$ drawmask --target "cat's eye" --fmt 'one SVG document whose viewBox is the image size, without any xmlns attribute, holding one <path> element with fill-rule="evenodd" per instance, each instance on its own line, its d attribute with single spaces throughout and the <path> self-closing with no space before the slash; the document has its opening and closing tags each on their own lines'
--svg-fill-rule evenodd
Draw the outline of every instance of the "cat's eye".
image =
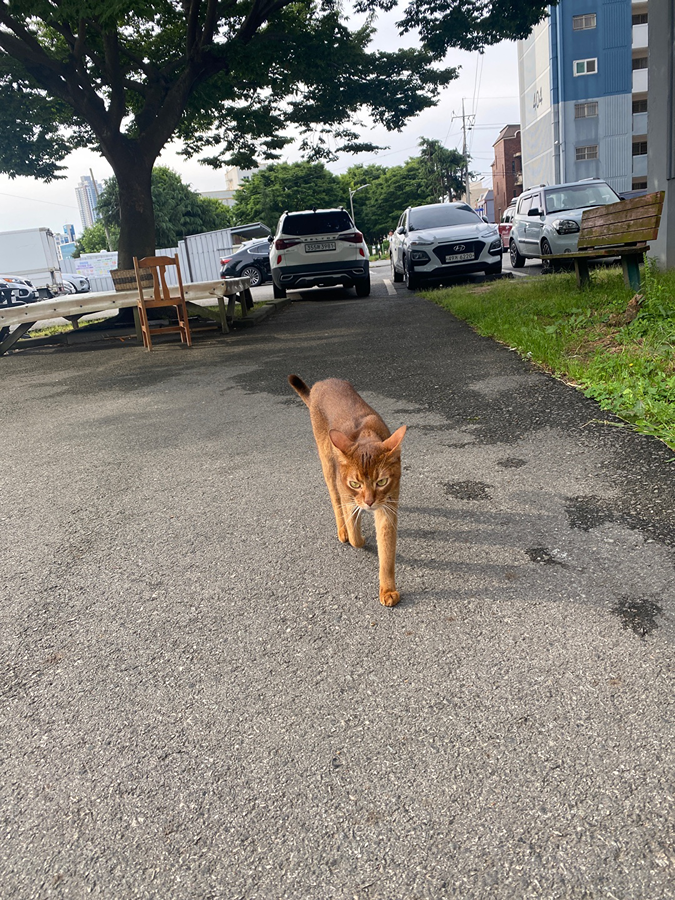
<svg viewBox="0 0 675 900">
<path fill-rule="evenodd" d="M 351 480 L 349 482 L 348 480 L 348 485 L 353 489 L 358 489 L 361 487 L 361 483 L 357 481 Z"/>
<path fill-rule="evenodd" d="M 386 485 L 388 483 L 389 479 L 388 477 L 382 477 L 384 478 L 380 478 L 376 483 L 377 488 L 378 487 L 382 487 Z"/>
</svg>

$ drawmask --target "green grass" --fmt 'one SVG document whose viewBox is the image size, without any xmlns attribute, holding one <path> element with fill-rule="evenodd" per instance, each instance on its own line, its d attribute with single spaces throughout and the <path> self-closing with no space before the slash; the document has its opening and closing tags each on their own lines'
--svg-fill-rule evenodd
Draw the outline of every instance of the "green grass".
<svg viewBox="0 0 675 900">
<path fill-rule="evenodd" d="M 599 403 L 601 409 L 611 411 L 639 432 L 657 437 L 675 450 L 675 271 L 660 273 L 650 264 L 645 268 L 641 292 L 643 299 L 635 318 L 629 322 L 626 315 L 634 292 L 624 285 L 620 268 L 600 269 L 593 272 L 591 286 L 583 290 L 577 288 L 574 274 L 565 273 L 541 277 L 506 279 L 479 285 L 468 285 L 424 291 L 424 296 L 466 321 L 479 333 L 502 342 L 548 372 L 572 384 Z"/>
</svg>

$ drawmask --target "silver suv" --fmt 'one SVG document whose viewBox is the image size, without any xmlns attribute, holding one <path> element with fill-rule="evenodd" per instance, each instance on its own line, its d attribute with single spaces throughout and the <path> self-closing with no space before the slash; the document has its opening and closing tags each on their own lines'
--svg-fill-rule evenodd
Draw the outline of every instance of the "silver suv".
<svg viewBox="0 0 675 900">
<path fill-rule="evenodd" d="M 577 251 L 581 215 L 585 209 L 615 203 L 621 199 L 605 181 L 596 178 L 582 181 L 550 186 L 542 185 L 526 190 L 518 199 L 509 240 L 510 261 L 514 268 L 522 268 L 527 258 L 538 258 L 543 255 L 560 254 Z"/>
</svg>

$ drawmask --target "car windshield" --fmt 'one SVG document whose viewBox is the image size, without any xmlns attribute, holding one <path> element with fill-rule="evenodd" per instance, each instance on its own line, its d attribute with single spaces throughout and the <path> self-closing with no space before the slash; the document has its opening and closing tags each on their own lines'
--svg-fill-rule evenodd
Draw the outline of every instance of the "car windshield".
<svg viewBox="0 0 675 900">
<path fill-rule="evenodd" d="M 469 224 L 474 225 L 482 220 L 468 205 L 454 206 L 448 204 L 439 206 L 411 209 L 409 216 L 409 230 L 421 230 L 425 229 Z"/>
<path fill-rule="evenodd" d="M 620 201 L 619 196 L 605 183 L 595 183 L 570 185 L 545 191 L 545 200 L 547 213 L 611 204 Z"/>
<path fill-rule="evenodd" d="M 290 214 L 285 217 L 282 227 L 282 234 L 301 236 L 317 234 L 335 234 L 354 229 L 353 224 L 347 212 L 343 211 L 320 211 L 306 213 Z"/>
</svg>

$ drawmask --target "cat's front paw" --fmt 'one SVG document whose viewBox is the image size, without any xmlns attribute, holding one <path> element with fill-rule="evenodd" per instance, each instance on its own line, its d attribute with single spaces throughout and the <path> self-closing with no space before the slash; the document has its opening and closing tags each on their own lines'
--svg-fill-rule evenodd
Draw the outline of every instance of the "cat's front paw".
<svg viewBox="0 0 675 900">
<path fill-rule="evenodd" d="M 365 538 L 361 535 L 355 535 L 353 539 L 350 539 L 351 546 L 355 548 L 362 548 L 365 544 Z"/>
<path fill-rule="evenodd" d="M 345 543 L 349 542 L 349 538 L 347 530 L 344 526 L 343 528 L 338 528 L 338 537 L 341 543 Z"/>
<path fill-rule="evenodd" d="M 400 595 L 398 591 L 393 591 L 387 590 L 380 588 L 380 602 L 387 607 L 392 607 L 398 604 L 400 600 Z"/>
</svg>

